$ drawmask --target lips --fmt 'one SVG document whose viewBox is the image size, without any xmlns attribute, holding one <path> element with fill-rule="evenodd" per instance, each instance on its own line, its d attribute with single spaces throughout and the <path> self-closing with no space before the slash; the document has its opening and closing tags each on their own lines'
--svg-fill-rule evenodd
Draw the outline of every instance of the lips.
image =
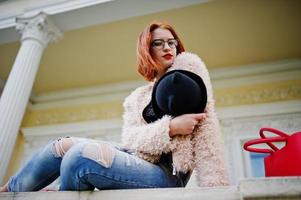
<svg viewBox="0 0 301 200">
<path fill-rule="evenodd" d="M 172 59 L 173 55 L 171 54 L 166 54 L 162 57 L 165 58 L 167 60 L 168 60 Z"/>
</svg>

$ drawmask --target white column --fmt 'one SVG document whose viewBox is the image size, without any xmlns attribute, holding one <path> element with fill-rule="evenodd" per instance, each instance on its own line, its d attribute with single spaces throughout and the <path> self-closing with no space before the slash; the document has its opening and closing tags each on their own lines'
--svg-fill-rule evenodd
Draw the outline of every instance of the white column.
<svg viewBox="0 0 301 200">
<path fill-rule="evenodd" d="M 35 78 L 43 52 L 49 42 L 56 40 L 62 36 L 61 32 L 58 30 L 44 13 L 40 13 L 34 16 L 18 18 L 16 20 L 17 24 L 16 28 L 22 34 L 21 41 L 21 46 L 17 55 L 16 59 L 4 88 L 0 101 L 0 183 L 2 183 L 6 171 L 13 151 L 16 138 L 18 134 L 25 110 L 28 102 Z"/>
<path fill-rule="evenodd" d="M 1 95 L 5 84 L 3 80 L 0 78 L 0 97 L 1 99 Z"/>
</svg>

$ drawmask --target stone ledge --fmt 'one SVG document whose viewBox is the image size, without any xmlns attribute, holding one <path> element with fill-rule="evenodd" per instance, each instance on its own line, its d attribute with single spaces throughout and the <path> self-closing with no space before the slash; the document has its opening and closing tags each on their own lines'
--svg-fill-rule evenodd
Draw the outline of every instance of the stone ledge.
<svg viewBox="0 0 301 200">
<path fill-rule="evenodd" d="M 86 191 L 82 192 L 67 191 L 61 192 L 32 192 L 10 193 L 0 193 L 0 200 L 56 200 L 97 200 L 101 199 L 110 200 L 166 200 L 211 200 L 229 200 L 252 199 L 301 199 L 301 177 L 276 177 L 274 178 L 264 178 L 248 179 L 242 180 L 238 186 L 234 186 L 210 188 L 174 188 L 152 189 L 121 190 Z"/>
<path fill-rule="evenodd" d="M 198 199 L 215 200 L 239 200 L 239 194 L 237 191 L 237 187 L 229 187 L 224 187 L 211 189 L 205 188 L 174 188 L 152 189 L 121 190 L 108 190 L 98 191 L 88 192 L 90 191 L 82 192 L 65 191 L 63 192 L 32 192 L 10 193 L 4 193 L 0 194 L 0 200 L 54 200 L 97 200 L 101 199 L 108 200 L 148 200 L 181 200 L 185 199 L 190 200 Z"/>
<path fill-rule="evenodd" d="M 239 185 L 239 190 L 241 194 L 244 198 L 251 198 L 272 197 L 299 197 L 296 199 L 301 199 L 301 176 L 297 177 L 283 177 L 285 178 L 278 177 L 260 178 L 246 179 L 241 181 Z"/>
</svg>

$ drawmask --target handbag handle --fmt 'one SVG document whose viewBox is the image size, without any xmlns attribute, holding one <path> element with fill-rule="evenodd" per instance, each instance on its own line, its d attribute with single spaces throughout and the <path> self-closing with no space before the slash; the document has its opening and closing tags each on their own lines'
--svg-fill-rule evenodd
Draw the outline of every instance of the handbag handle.
<svg viewBox="0 0 301 200">
<path fill-rule="evenodd" d="M 266 144 L 273 142 L 280 142 L 287 141 L 287 138 L 279 137 L 272 137 L 270 138 L 264 138 L 251 140 L 245 143 L 243 147 L 244 147 L 245 150 L 253 152 L 262 153 L 272 153 L 276 150 L 266 149 L 262 149 L 251 147 L 249 146 L 257 144 L 268 143 Z"/>
<path fill-rule="evenodd" d="M 283 132 L 273 128 L 261 128 L 259 132 L 259 133 L 262 139 L 263 138 L 267 138 L 265 134 L 263 133 L 266 131 L 273 133 L 279 136 L 281 137 L 279 138 L 288 138 L 289 136 L 289 135 Z M 266 144 L 270 146 L 274 151 L 278 151 L 279 150 L 278 147 L 277 147 L 271 142 L 276 142 L 274 141 L 267 141 Z M 282 140 L 285 141 L 287 140 Z"/>
</svg>

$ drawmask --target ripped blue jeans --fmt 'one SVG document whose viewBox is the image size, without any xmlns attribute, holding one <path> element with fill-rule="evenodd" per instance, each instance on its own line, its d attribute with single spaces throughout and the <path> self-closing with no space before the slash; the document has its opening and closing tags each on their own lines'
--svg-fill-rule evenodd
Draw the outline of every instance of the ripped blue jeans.
<svg viewBox="0 0 301 200">
<path fill-rule="evenodd" d="M 58 139 L 49 143 L 30 158 L 27 162 L 16 174 L 9 179 L 8 188 L 9 192 L 38 191 L 50 184 L 60 176 L 60 190 L 80 190 L 109 189 L 123 189 L 146 188 L 181 187 L 178 178 L 166 172 L 162 168 L 155 164 L 150 163 L 131 154 L 117 147 L 110 143 L 97 140 L 93 140 L 81 138 L 67 138 Z"/>
</svg>

